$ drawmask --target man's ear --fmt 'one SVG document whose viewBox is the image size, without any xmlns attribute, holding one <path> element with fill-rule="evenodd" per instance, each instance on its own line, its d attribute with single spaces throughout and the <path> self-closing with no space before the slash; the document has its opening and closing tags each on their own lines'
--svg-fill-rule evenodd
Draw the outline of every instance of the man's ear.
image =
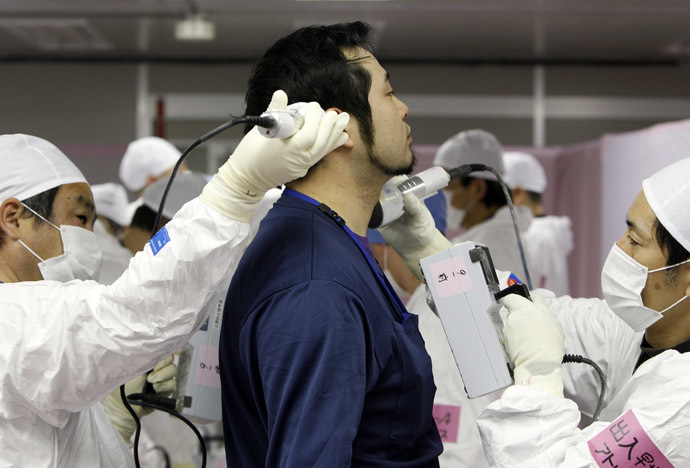
<svg viewBox="0 0 690 468">
<path fill-rule="evenodd" d="M 19 239 L 20 219 L 24 211 L 24 208 L 21 202 L 15 198 L 11 198 L 4 201 L 0 206 L 0 228 L 10 239 L 15 240 Z"/>
<path fill-rule="evenodd" d="M 351 137 L 352 133 L 353 125 L 357 125 L 352 116 L 350 114 L 350 119 L 347 125 L 344 130 L 350 137 L 340 148 L 352 149 L 354 146 L 354 142 Z M 328 111 L 334 111 L 339 114 L 345 111 L 335 107 L 332 107 L 325 110 Z"/>
<path fill-rule="evenodd" d="M 487 192 L 487 180 L 479 178 L 474 178 L 470 185 L 472 198 L 477 201 L 482 200 Z"/>
</svg>

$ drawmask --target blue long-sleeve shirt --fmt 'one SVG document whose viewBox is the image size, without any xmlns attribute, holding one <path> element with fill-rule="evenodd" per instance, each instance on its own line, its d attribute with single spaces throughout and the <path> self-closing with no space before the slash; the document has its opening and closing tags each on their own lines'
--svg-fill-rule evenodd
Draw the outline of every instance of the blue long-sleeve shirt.
<svg viewBox="0 0 690 468">
<path fill-rule="evenodd" d="M 222 329 L 220 352 L 224 432 L 228 467 L 427 467 L 437 467 L 442 445 L 432 415 L 434 388 L 430 362 L 414 315 L 402 325 L 402 317 L 381 286 L 355 241 L 333 220 L 307 202 L 284 194 L 265 218 L 258 233 L 239 264 L 228 293 Z"/>
</svg>

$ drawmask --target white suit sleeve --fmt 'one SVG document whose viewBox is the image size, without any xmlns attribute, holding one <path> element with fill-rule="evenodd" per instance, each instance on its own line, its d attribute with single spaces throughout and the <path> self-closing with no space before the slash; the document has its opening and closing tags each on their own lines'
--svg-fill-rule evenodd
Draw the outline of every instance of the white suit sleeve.
<svg viewBox="0 0 690 468">
<path fill-rule="evenodd" d="M 220 288 L 234 271 L 241 255 L 249 232 L 249 225 L 221 215 L 197 199 L 185 205 L 175 217 L 158 235 L 153 250 L 151 243 L 133 258 L 128 269 L 114 284 L 107 286 L 92 282 L 73 281 L 63 284 L 49 281 L 0 285 L 0 328 L 2 332 L 0 343 L 0 414 L 5 418 L 15 418 L 31 413 L 37 414 L 48 423 L 59 426 L 65 423 L 69 412 L 79 411 L 98 401 L 117 386 L 150 369 L 161 359 L 178 349 L 199 327 L 208 315 L 210 305 L 225 291 Z"/>
<path fill-rule="evenodd" d="M 568 296 L 556 297 L 548 290 L 535 291 L 544 298 L 549 308 L 561 323 L 564 333 L 564 353 L 580 355 L 593 360 L 601 367 L 607 379 L 608 390 L 603 406 L 609 405 L 612 397 L 618 393 L 622 385 L 626 383 L 632 374 L 639 355 L 643 332 L 635 332 L 611 311 L 604 300 L 595 298 L 589 299 L 580 298 L 575 299 Z M 599 376 L 591 366 L 571 363 L 563 366 L 564 395 L 577 403 L 580 410 L 587 418 L 591 418 L 596 406 L 601 385 Z"/>
<path fill-rule="evenodd" d="M 488 406 L 478 419 L 478 425 L 487 457 L 492 467 L 520 468 L 547 467 L 561 468 L 654 466 L 658 468 L 690 466 L 690 432 L 686 429 L 690 423 L 690 355 L 667 351 L 642 365 L 603 412 L 599 421 L 582 430 L 578 429 L 579 414 L 575 403 L 539 390 L 518 386 L 508 388 L 501 399 Z"/>
</svg>

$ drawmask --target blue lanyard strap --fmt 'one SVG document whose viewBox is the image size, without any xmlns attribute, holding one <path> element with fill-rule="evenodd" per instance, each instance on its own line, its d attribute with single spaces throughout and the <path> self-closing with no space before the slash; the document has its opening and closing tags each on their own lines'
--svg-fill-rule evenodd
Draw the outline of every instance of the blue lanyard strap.
<svg viewBox="0 0 690 468">
<path fill-rule="evenodd" d="M 371 270 L 376 277 L 380 285 L 401 316 L 403 329 L 410 316 L 402 302 L 395 292 L 387 278 L 382 273 L 378 265 L 365 250 L 356 236 L 346 224 L 344 219 L 326 205 L 306 195 L 292 189 L 286 188 L 283 194 L 302 200 L 315 206 L 323 213 L 330 218 L 343 229 L 354 242 L 366 260 Z"/>
</svg>

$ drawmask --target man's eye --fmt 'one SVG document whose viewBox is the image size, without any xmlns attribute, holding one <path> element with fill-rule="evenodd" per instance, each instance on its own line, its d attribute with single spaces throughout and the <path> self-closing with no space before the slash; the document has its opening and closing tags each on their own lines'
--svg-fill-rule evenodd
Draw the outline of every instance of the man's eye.
<svg viewBox="0 0 690 468">
<path fill-rule="evenodd" d="M 635 240 L 632 236 L 628 234 L 628 236 L 627 236 L 632 245 L 641 245 L 636 241 Z"/>
<path fill-rule="evenodd" d="M 81 222 L 84 225 L 86 225 L 88 221 L 88 218 L 86 216 L 82 215 L 78 215 L 77 217 Z"/>
</svg>

